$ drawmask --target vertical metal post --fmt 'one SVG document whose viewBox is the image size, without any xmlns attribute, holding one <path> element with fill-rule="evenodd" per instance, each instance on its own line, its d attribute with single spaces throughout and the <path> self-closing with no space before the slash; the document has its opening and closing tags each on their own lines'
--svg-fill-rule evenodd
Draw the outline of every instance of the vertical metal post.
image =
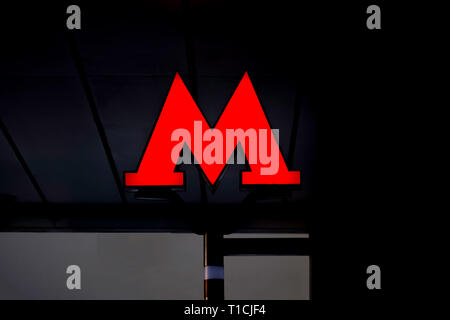
<svg viewBox="0 0 450 320">
<path fill-rule="evenodd" d="M 224 266 L 223 243 L 223 234 L 215 232 L 207 232 L 204 236 L 204 269 L 205 273 L 204 278 L 204 299 L 210 301 L 220 301 L 224 300 Z"/>
</svg>

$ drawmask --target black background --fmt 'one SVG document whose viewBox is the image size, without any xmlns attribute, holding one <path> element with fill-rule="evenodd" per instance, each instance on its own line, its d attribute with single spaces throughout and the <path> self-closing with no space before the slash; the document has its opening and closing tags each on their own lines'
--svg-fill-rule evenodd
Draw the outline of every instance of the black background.
<svg viewBox="0 0 450 320">
<path fill-rule="evenodd" d="M 208 5 L 202 2 L 192 6 L 188 17 L 175 10 L 173 23 L 194 33 L 201 29 L 203 35 L 223 40 L 249 52 L 248 60 L 236 61 L 236 69 L 248 67 L 249 72 L 261 72 L 261 68 L 273 77 L 298 77 L 300 85 L 313 102 L 316 114 L 318 138 L 314 182 L 306 200 L 313 203 L 312 215 L 313 263 L 312 302 L 292 302 L 287 309 L 279 308 L 280 312 L 294 312 L 293 306 L 299 307 L 294 317 L 321 315 L 328 312 L 362 318 L 381 315 L 388 307 L 388 303 L 403 295 L 401 257 L 406 254 L 402 242 L 400 222 L 404 216 L 400 186 L 402 178 L 398 154 L 402 152 L 400 117 L 405 108 L 399 93 L 405 64 L 408 58 L 405 52 L 404 42 L 409 33 L 401 22 L 402 10 L 388 3 L 377 1 L 382 11 L 382 30 L 367 30 L 365 9 L 373 2 L 348 3 L 307 1 L 294 4 L 286 2 L 227 2 Z M 6 49 L 12 41 L 19 52 L 25 53 L 30 46 L 40 44 L 38 39 L 26 35 L 30 33 L 65 24 L 65 3 L 45 4 L 39 3 L 30 4 L 2 5 L 2 40 Z M 151 317 L 152 308 L 158 312 L 165 306 L 175 313 L 169 302 L 80 303 L 38 304 L 33 302 L 27 312 L 37 312 L 56 318 L 67 314 L 78 315 L 93 310 L 100 316 L 127 315 L 140 311 L 147 317 Z M 134 12 L 132 2 L 95 4 L 80 2 L 83 16 L 97 14 L 105 19 L 109 13 Z M 382 290 L 367 291 L 365 268 L 371 264 L 380 265 L 382 272 Z M 50 17 L 57 15 L 58 19 L 44 17 L 39 20 L 39 26 L 31 27 L 17 19 L 36 19 L 37 12 L 44 12 Z M 5 69 L 16 56 L 2 49 L 2 65 Z M 93 21 L 92 16 L 82 21 L 82 31 L 74 36 L 81 38 L 83 30 Z M 136 23 L 130 14 L 119 23 Z M 19 304 L 11 303 L 13 309 L 25 311 Z M 186 79 L 192 91 L 192 80 Z M 179 308 L 184 303 L 172 302 Z M 92 8 L 89 12 L 84 6 Z"/>
</svg>

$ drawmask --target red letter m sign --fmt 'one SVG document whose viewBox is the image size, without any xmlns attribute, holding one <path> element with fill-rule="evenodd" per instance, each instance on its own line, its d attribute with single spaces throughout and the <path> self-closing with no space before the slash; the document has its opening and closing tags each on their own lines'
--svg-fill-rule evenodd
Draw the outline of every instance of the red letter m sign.
<svg viewBox="0 0 450 320">
<path fill-rule="evenodd" d="M 173 155 L 179 157 L 181 150 L 180 146 L 187 146 L 200 166 L 209 182 L 213 185 L 217 182 L 226 165 L 234 155 L 234 151 L 240 142 L 250 166 L 250 171 L 242 171 L 242 185 L 284 185 L 300 183 L 300 171 L 289 171 L 279 149 L 276 136 L 272 131 L 247 73 L 243 77 L 213 130 L 209 125 L 194 101 L 177 72 L 168 95 L 138 169 L 135 173 L 125 172 L 125 186 L 180 186 L 184 185 L 183 172 L 174 172 L 176 164 L 173 160 Z M 268 159 L 275 160 L 276 164 L 275 171 L 268 167 Z M 252 134 L 246 133 L 255 133 L 254 137 L 259 136 L 258 143 L 252 143 Z M 174 132 L 185 133 L 181 142 L 177 140 L 183 135 L 177 134 L 174 142 Z M 204 140 L 211 141 L 210 146 L 202 144 Z M 264 156 L 257 157 L 258 149 Z M 192 143 L 190 136 L 195 137 Z M 226 143 L 222 142 L 226 135 Z"/>
</svg>

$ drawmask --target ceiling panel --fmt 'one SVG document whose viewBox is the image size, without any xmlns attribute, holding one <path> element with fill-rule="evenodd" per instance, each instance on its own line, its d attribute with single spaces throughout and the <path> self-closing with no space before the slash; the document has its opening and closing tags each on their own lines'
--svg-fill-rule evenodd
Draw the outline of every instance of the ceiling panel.
<svg viewBox="0 0 450 320">
<path fill-rule="evenodd" d="M 71 77 L 15 77 L 1 80 L 0 102 L 2 106 L 0 115 L 47 198 L 51 202 L 119 202 L 119 195 L 90 111 L 77 78 Z"/>
<path fill-rule="evenodd" d="M 16 201 L 25 202 L 40 202 L 41 200 L 37 192 L 28 178 L 22 166 L 18 160 L 11 147 L 8 143 L 4 135 L 0 131 L 0 195 L 7 195 L 15 197 Z"/>
</svg>

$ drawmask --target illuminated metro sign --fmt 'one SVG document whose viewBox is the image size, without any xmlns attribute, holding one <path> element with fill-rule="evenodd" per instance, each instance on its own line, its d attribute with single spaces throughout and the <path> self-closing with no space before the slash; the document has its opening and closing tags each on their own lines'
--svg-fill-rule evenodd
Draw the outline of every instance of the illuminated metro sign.
<svg viewBox="0 0 450 320">
<path fill-rule="evenodd" d="M 235 163 L 235 150 L 237 150 L 237 163 L 245 163 L 246 158 L 250 168 L 250 171 L 243 171 L 241 180 L 243 185 L 300 185 L 300 171 L 289 171 L 278 146 L 278 130 L 270 128 L 269 124 L 249 77 L 246 72 L 224 110 L 214 128 L 209 125 L 187 89 L 181 78 L 177 72 L 148 144 L 140 162 L 137 172 L 125 172 L 125 186 L 133 187 L 156 186 L 184 186 L 184 173 L 175 171 L 175 166 L 179 164 L 191 164 L 192 154 L 194 158 L 193 163 L 199 165 L 209 183 L 215 187 L 226 165 L 231 165 Z M 239 142 L 242 148 L 237 148 Z"/>
</svg>

